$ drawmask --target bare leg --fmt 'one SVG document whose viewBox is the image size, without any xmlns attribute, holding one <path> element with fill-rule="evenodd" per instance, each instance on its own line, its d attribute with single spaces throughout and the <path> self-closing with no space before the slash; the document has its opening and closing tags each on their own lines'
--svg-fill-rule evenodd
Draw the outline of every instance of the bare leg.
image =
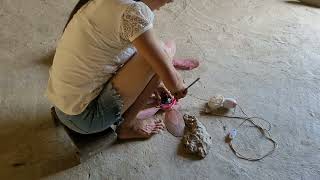
<svg viewBox="0 0 320 180">
<path fill-rule="evenodd" d="M 123 123 L 118 127 L 117 131 L 119 139 L 140 138 L 147 138 L 155 134 L 160 132 L 164 127 L 163 123 L 154 119 L 139 120 L 135 118 L 139 111 L 143 109 L 148 99 L 158 86 L 160 81 L 153 71 L 150 65 L 137 53 L 114 77 L 112 80 L 113 85 L 118 91 L 122 98 L 124 102 L 124 106 L 122 112 L 124 119 Z"/>
<path fill-rule="evenodd" d="M 147 138 L 154 134 L 155 134 L 159 133 L 163 128 L 164 130 L 164 124 L 159 120 L 157 120 L 153 118 L 141 120 L 142 119 L 136 119 L 136 116 L 140 110 L 141 110 L 145 107 L 145 103 L 149 97 L 157 87 L 159 83 L 159 78 L 155 75 L 143 91 L 138 97 L 137 99 L 129 109 L 124 113 L 123 118 L 124 116 L 124 121 L 117 130 L 119 140 L 120 139 L 141 138 Z"/>
<path fill-rule="evenodd" d="M 173 59 L 174 56 L 176 52 L 176 45 L 174 41 L 172 40 L 171 40 L 164 42 L 164 46 L 163 44 L 165 50 L 171 59 Z"/>
</svg>

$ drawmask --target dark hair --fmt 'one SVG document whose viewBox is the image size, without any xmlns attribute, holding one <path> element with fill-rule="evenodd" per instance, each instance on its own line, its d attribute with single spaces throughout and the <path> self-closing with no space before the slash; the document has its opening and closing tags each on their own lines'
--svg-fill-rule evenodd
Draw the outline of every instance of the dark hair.
<svg viewBox="0 0 320 180">
<path fill-rule="evenodd" d="M 65 29 L 73 17 L 78 11 L 80 9 L 86 4 L 90 1 L 92 0 L 79 0 L 78 2 L 70 14 L 70 15 L 66 24 L 64 28 L 65 31 Z M 135 1 L 142 1 L 140 0 L 132 0 Z"/>
<path fill-rule="evenodd" d="M 91 0 L 79 0 L 78 2 L 70 14 L 67 22 L 64 28 L 65 31 L 65 29 L 73 17 L 75 13 L 76 14 L 78 10 L 90 1 Z"/>
</svg>

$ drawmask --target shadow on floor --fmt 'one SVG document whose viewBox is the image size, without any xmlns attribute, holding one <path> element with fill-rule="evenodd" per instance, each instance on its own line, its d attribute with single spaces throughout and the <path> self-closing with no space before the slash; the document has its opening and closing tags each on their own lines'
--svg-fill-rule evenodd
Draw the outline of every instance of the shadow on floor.
<svg viewBox="0 0 320 180">
<path fill-rule="evenodd" d="M 0 134 L 1 147 L 0 150 L 0 179 L 37 179 L 78 165 L 80 162 L 77 149 L 63 129 L 54 127 L 49 122 L 51 118 L 48 115 L 44 116 L 37 116 L 35 121 L 33 118 L 25 118 L 20 120 L 19 117 L 14 118 L 6 118 L 6 122 L 10 119 L 16 123 L 1 125 L 2 130 Z"/>
<path fill-rule="evenodd" d="M 79 149 L 81 162 L 85 162 L 86 161 L 92 157 L 110 147 L 116 143 L 117 142 L 117 138 L 116 134 L 111 127 L 102 132 L 97 133 L 88 135 L 84 135 L 77 133 L 76 133 L 65 128 L 68 133 L 70 137 L 78 148 Z"/>
<path fill-rule="evenodd" d="M 55 54 L 55 50 L 50 50 L 49 53 L 48 53 L 44 56 L 38 60 L 37 61 L 39 64 L 45 66 L 50 67 L 52 65 L 54 56 Z"/>
<path fill-rule="evenodd" d="M 285 1 L 286 3 L 299 6 L 306 6 L 314 8 L 318 8 L 319 10 L 320 6 L 320 0 L 317 4 L 311 3 L 310 3 L 299 1 Z"/>
<path fill-rule="evenodd" d="M 83 162 L 87 160 L 91 157 L 103 151 L 104 149 L 109 147 L 116 143 L 117 139 L 116 133 L 114 132 L 112 128 L 109 128 L 101 132 L 87 135 L 77 133 L 77 132 L 71 130 L 62 124 L 56 114 L 54 108 L 51 108 L 51 115 L 53 120 L 56 127 L 63 127 L 63 128 L 67 133 L 77 147 L 79 149 L 81 162 Z"/>
</svg>

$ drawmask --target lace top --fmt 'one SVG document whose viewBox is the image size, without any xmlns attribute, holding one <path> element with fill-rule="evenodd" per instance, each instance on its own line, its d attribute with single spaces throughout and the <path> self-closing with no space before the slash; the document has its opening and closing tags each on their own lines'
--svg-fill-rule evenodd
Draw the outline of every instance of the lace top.
<svg viewBox="0 0 320 180">
<path fill-rule="evenodd" d="M 154 16 L 152 12 L 147 5 L 142 2 L 136 2 L 132 0 L 91 0 L 76 13 L 66 28 L 58 44 L 51 69 L 46 93 L 50 101 L 63 112 L 70 115 L 76 115 L 81 113 L 88 105 L 91 101 L 99 95 L 105 84 L 113 75 L 136 51 L 132 46 L 131 42 L 141 34 L 152 28 Z"/>
<path fill-rule="evenodd" d="M 124 40 L 128 40 L 131 42 L 140 35 L 146 31 L 152 28 L 153 24 L 152 24 L 154 17 L 154 15 L 150 9 L 145 5 L 141 2 L 140 2 L 129 5 L 129 6 L 124 12 L 122 16 L 122 20 L 120 28 L 120 35 Z"/>
</svg>

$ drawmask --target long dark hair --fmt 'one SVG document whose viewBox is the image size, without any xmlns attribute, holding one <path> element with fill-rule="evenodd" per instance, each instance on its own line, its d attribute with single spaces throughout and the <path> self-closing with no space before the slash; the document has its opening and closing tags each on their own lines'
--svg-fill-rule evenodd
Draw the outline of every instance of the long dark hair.
<svg viewBox="0 0 320 180">
<path fill-rule="evenodd" d="M 65 31 L 65 29 L 73 17 L 78 11 L 80 9 L 86 4 L 90 1 L 92 0 L 79 0 L 78 2 L 70 14 L 70 15 L 66 24 L 64 28 Z M 139 0 L 132 0 L 135 1 L 141 1 Z"/>
</svg>

